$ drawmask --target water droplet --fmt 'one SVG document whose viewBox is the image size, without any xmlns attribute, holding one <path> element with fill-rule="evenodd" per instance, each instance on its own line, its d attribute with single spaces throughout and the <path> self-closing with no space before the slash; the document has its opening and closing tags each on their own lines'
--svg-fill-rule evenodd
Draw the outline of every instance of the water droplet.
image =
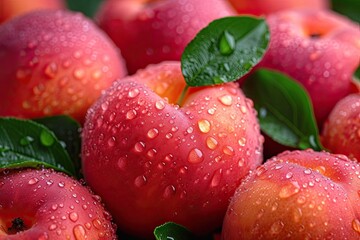
<svg viewBox="0 0 360 240">
<path fill-rule="evenodd" d="M 34 140 L 34 138 L 30 136 L 26 136 L 20 139 L 20 143 L 22 146 L 26 146 L 33 142 Z"/>
<path fill-rule="evenodd" d="M 289 179 L 292 178 L 293 174 L 292 172 L 288 172 L 285 177 L 287 178 L 285 179 Z"/>
<path fill-rule="evenodd" d="M 39 179 L 37 178 L 31 178 L 28 182 L 29 185 L 33 185 L 37 183 L 38 183 Z"/>
<path fill-rule="evenodd" d="M 54 212 L 55 211 L 58 209 L 58 205 L 57 204 L 53 204 L 51 208 Z"/>
<path fill-rule="evenodd" d="M 78 219 L 78 214 L 74 212 L 71 212 L 69 215 L 69 219 L 74 222 L 76 222 Z"/>
<path fill-rule="evenodd" d="M 193 128 L 192 127 L 188 127 L 190 128 L 187 128 L 186 132 L 189 134 L 191 134 L 193 132 Z"/>
<path fill-rule="evenodd" d="M 157 128 L 153 128 L 149 130 L 147 134 L 148 138 L 152 138 L 151 139 L 158 137 L 156 136 L 159 135 L 159 130 L 155 129 Z"/>
<path fill-rule="evenodd" d="M 63 182 L 59 182 L 58 185 L 59 187 L 63 188 L 65 185 L 65 183 Z"/>
<path fill-rule="evenodd" d="M 222 174 L 222 169 L 220 169 L 216 171 L 213 176 L 210 184 L 211 187 L 215 187 L 218 186 L 221 180 Z"/>
<path fill-rule="evenodd" d="M 238 166 L 241 167 L 243 167 L 245 164 L 245 159 L 244 158 L 240 158 L 238 162 Z"/>
<path fill-rule="evenodd" d="M 210 108 L 210 110 L 209 108 L 207 112 L 211 115 L 213 115 L 215 113 L 216 109 L 214 108 Z"/>
<path fill-rule="evenodd" d="M 243 114 L 247 113 L 247 110 L 246 106 L 242 105 L 241 107 L 240 105 L 240 110 Z"/>
<path fill-rule="evenodd" d="M 168 198 L 175 195 L 176 189 L 173 185 L 170 185 L 165 188 L 163 196 L 164 198 Z"/>
<path fill-rule="evenodd" d="M 207 147 L 212 150 L 213 150 L 217 147 L 218 143 L 216 139 L 212 137 L 207 137 L 206 142 Z"/>
<path fill-rule="evenodd" d="M 128 92 L 128 97 L 130 98 L 134 98 L 138 96 L 140 92 L 137 88 L 133 89 Z"/>
<path fill-rule="evenodd" d="M 76 240 L 83 240 L 87 239 L 85 228 L 81 225 L 76 225 L 73 229 L 73 233 L 75 237 Z"/>
<path fill-rule="evenodd" d="M 94 227 L 99 230 L 100 228 L 101 230 L 101 221 L 98 219 L 94 219 L 92 222 Z"/>
<path fill-rule="evenodd" d="M 281 189 L 279 193 L 279 197 L 282 198 L 287 198 L 298 193 L 300 191 L 300 187 L 298 183 L 294 181 L 287 184 L 283 187 Z"/>
<path fill-rule="evenodd" d="M 352 222 L 352 227 L 356 232 L 360 234 L 360 220 L 358 219 L 354 219 Z"/>
<path fill-rule="evenodd" d="M 74 70 L 73 75 L 75 78 L 75 79 L 80 80 L 84 78 L 85 74 L 85 70 L 83 69 L 78 68 Z"/>
<path fill-rule="evenodd" d="M 312 173 L 311 169 L 305 169 L 304 172 L 307 176 L 308 175 Z"/>
<path fill-rule="evenodd" d="M 92 77 L 93 79 L 98 80 L 101 78 L 102 74 L 103 73 L 99 70 L 96 70 L 96 71 L 92 73 Z"/>
<path fill-rule="evenodd" d="M 202 151 L 196 148 L 193 149 L 189 152 L 188 159 L 189 162 L 194 164 L 199 163 L 201 163 L 204 159 L 204 157 Z"/>
<path fill-rule="evenodd" d="M 44 74 L 49 78 L 51 79 L 55 77 L 57 73 L 58 69 L 58 67 L 56 63 L 52 62 L 53 63 L 50 63 L 46 66 L 44 70 Z"/>
<path fill-rule="evenodd" d="M 105 111 L 108 109 L 109 103 L 107 102 L 105 102 L 101 104 L 101 108 L 104 112 Z"/>
<path fill-rule="evenodd" d="M 111 137 L 107 140 L 109 141 L 107 142 L 109 147 L 113 147 L 115 145 L 116 141 L 115 137 Z"/>
<path fill-rule="evenodd" d="M 281 232 L 284 227 L 284 224 L 281 220 L 277 220 L 279 221 L 274 222 L 271 227 L 270 230 L 270 234 L 275 235 L 279 234 Z"/>
<path fill-rule="evenodd" d="M 119 168 L 121 169 L 125 169 L 126 163 L 126 157 L 120 157 L 117 163 Z"/>
<path fill-rule="evenodd" d="M 224 154 L 231 156 L 234 155 L 234 149 L 230 146 L 225 146 L 223 149 Z"/>
<path fill-rule="evenodd" d="M 218 98 L 218 99 L 223 105 L 227 106 L 231 106 L 232 104 L 233 99 L 232 98 L 230 95 L 224 95 Z"/>
<path fill-rule="evenodd" d="M 323 166 L 317 166 L 313 169 L 315 170 L 321 174 L 324 175 L 326 171 L 326 168 Z"/>
<path fill-rule="evenodd" d="M 204 120 L 199 120 L 198 122 L 198 126 L 201 132 L 203 133 L 207 133 L 209 132 L 211 127 L 210 126 L 210 122 L 207 120 L 202 119 Z"/>
<path fill-rule="evenodd" d="M 140 187 L 146 184 L 147 180 L 145 176 L 141 175 L 141 176 L 136 177 L 134 183 L 136 187 Z"/>
<path fill-rule="evenodd" d="M 239 145 L 243 147 L 246 145 L 246 138 L 242 137 L 238 140 Z"/>
<path fill-rule="evenodd" d="M 147 157 L 152 158 L 154 158 L 157 152 L 156 149 L 149 149 L 151 150 L 147 151 L 147 155 L 146 153 Z"/>
<path fill-rule="evenodd" d="M 233 52 L 235 48 L 235 39 L 228 31 L 224 31 L 220 39 L 219 43 L 219 47 L 220 53 L 224 55 L 228 55 L 232 53 L 234 53 Z"/>
<path fill-rule="evenodd" d="M 135 118 L 137 114 L 138 113 L 134 110 L 129 110 L 126 114 L 126 119 L 131 120 Z"/>
<path fill-rule="evenodd" d="M 165 108 L 165 103 L 162 101 L 157 101 L 155 104 L 156 109 L 161 110 Z"/>
<path fill-rule="evenodd" d="M 84 224 L 87 229 L 90 230 L 92 226 L 91 223 L 88 222 Z"/>
<path fill-rule="evenodd" d="M 55 230 L 57 227 L 57 225 L 55 224 L 51 224 L 48 229 L 51 231 Z"/>
<path fill-rule="evenodd" d="M 144 151 L 145 147 L 145 143 L 143 142 L 137 142 L 134 146 L 134 151 L 138 153 L 140 153 Z"/>
<path fill-rule="evenodd" d="M 49 147 L 53 145 L 55 141 L 55 140 L 52 134 L 49 132 L 45 130 L 42 130 L 40 134 L 40 140 L 41 144 L 47 147 Z"/>
<path fill-rule="evenodd" d="M 293 218 L 295 222 L 300 222 L 302 215 L 302 210 L 299 208 L 295 208 L 293 214 Z"/>
</svg>

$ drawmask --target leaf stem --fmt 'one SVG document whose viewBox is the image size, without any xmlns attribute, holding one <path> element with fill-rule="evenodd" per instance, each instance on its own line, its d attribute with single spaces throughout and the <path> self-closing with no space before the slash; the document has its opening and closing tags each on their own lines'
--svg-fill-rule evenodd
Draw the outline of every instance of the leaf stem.
<svg viewBox="0 0 360 240">
<path fill-rule="evenodd" d="M 186 85 L 182 91 L 181 95 L 180 96 L 177 101 L 177 104 L 180 106 L 182 106 L 184 99 L 188 91 L 189 87 L 189 85 Z"/>
</svg>

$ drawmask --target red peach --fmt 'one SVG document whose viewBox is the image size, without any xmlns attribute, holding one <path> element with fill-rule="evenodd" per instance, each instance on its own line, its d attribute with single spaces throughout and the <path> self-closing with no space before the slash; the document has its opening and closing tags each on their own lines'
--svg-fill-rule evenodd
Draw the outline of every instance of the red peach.
<svg viewBox="0 0 360 240">
<path fill-rule="evenodd" d="M 222 240 L 292 239 L 360 239 L 360 165 L 342 155 L 336 155 L 325 152 L 308 151 L 299 151 L 285 152 L 269 160 L 246 178 L 240 185 L 230 203 L 223 225 Z"/>
<path fill-rule="evenodd" d="M 205 5 L 203 0 L 124 0 L 120 1 L 116 0 L 109 0 L 104 2 L 98 14 L 98 21 L 101 28 L 105 30 L 115 43 L 121 50 L 127 65 L 128 72 L 132 74 L 151 63 L 158 63 L 165 60 L 180 60 L 183 51 L 186 45 L 194 38 L 198 31 L 205 27 L 212 21 L 218 18 L 236 14 L 224 0 L 207 0 Z"/>
<path fill-rule="evenodd" d="M 360 93 L 358 94 L 352 94 L 339 101 L 335 106 L 324 125 L 321 139 L 324 146 L 334 153 L 344 154 L 351 158 L 355 158 L 360 162 Z"/>
<path fill-rule="evenodd" d="M 263 15 L 267 15 L 276 12 L 284 10 L 297 9 L 325 9 L 329 7 L 329 0 L 287 0 L 283 1 L 275 0 L 228 0 L 236 10 L 240 14 Z"/>
<path fill-rule="evenodd" d="M 14 17 L 34 10 L 43 9 L 61 9 L 65 8 L 64 0 L 33 0 L 29 1 L 19 0 L 0 0 L 0 24 Z"/>
<path fill-rule="evenodd" d="M 26 240 L 42 240 L 49 239 L 53 240 L 62 239 L 100 239 L 104 240 L 117 239 L 114 226 L 111 222 L 111 217 L 109 213 L 105 211 L 99 197 L 93 194 L 88 188 L 84 186 L 76 180 L 64 174 L 47 169 L 36 170 L 34 169 L 27 169 L 25 170 L 2 170 L 0 173 L 0 239 L 5 240 L 13 240 L 17 239 Z"/>
<path fill-rule="evenodd" d="M 85 180 L 103 199 L 121 230 L 135 236 L 151 238 L 155 227 L 168 221 L 172 221 L 185 226 L 195 233 L 201 235 L 210 233 L 220 226 L 229 201 L 239 183 L 248 173 L 262 162 L 262 139 L 252 102 L 244 96 L 237 84 L 233 83 L 210 87 L 190 88 L 181 106 L 175 105 L 185 85 L 179 62 L 164 62 L 157 65 L 152 65 L 131 76 L 118 81 L 89 109 L 83 131 L 82 160 Z"/>
<path fill-rule="evenodd" d="M 99 96 L 104 89 L 110 86 L 115 79 L 125 75 L 124 65 L 118 50 L 110 39 L 88 19 L 79 13 L 60 10 L 42 10 L 31 12 L 8 21 L 0 26 L 0 115 L 30 118 L 61 114 L 68 114 L 82 122 L 88 108 Z"/>
<path fill-rule="evenodd" d="M 355 70 L 359 63 L 360 49 L 360 30 L 357 25 L 344 17 L 329 11 L 285 11 L 270 15 L 266 18 L 270 28 L 271 38 L 269 48 L 263 59 L 258 66 L 270 68 L 281 71 L 291 76 L 303 85 L 309 93 L 313 104 L 316 118 L 320 128 L 337 101 L 348 95 L 352 90 L 352 77 Z"/>
</svg>

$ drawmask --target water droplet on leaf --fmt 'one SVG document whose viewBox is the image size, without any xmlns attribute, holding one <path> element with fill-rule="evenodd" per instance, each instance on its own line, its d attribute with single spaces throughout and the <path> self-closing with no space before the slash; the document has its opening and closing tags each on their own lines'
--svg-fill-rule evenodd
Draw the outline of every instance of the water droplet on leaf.
<svg viewBox="0 0 360 240">
<path fill-rule="evenodd" d="M 221 37 L 220 36 L 219 47 L 220 53 L 223 55 L 229 55 L 234 52 L 235 46 L 235 40 L 234 36 L 227 31 L 224 31 Z"/>
<path fill-rule="evenodd" d="M 41 144 L 47 147 L 49 147 L 53 145 L 55 141 L 55 140 L 52 134 L 51 135 L 48 131 L 42 130 L 40 136 L 40 140 Z"/>
</svg>

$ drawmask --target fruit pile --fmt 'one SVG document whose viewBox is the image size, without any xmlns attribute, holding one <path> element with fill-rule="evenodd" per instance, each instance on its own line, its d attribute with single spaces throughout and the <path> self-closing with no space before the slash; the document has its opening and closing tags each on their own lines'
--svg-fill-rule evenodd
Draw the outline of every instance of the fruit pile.
<svg viewBox="0 0 360 240">
<path fill-rule="evenodd" d="M 95 0 L 85 3 L 61 0 L 0 0 L 0 239 L 44 240 L 49 239 L 220 239 L 224 240 L 253 239 L 360 239 L 360 28 L 358 19 L 334 11 L 335 2 L 290 0 L 283 4 L 278 1 L 222 0 L 164 0 Z M 342 2 L 343 6 L 357 5 L 350 0 Z"/>
</svg>

